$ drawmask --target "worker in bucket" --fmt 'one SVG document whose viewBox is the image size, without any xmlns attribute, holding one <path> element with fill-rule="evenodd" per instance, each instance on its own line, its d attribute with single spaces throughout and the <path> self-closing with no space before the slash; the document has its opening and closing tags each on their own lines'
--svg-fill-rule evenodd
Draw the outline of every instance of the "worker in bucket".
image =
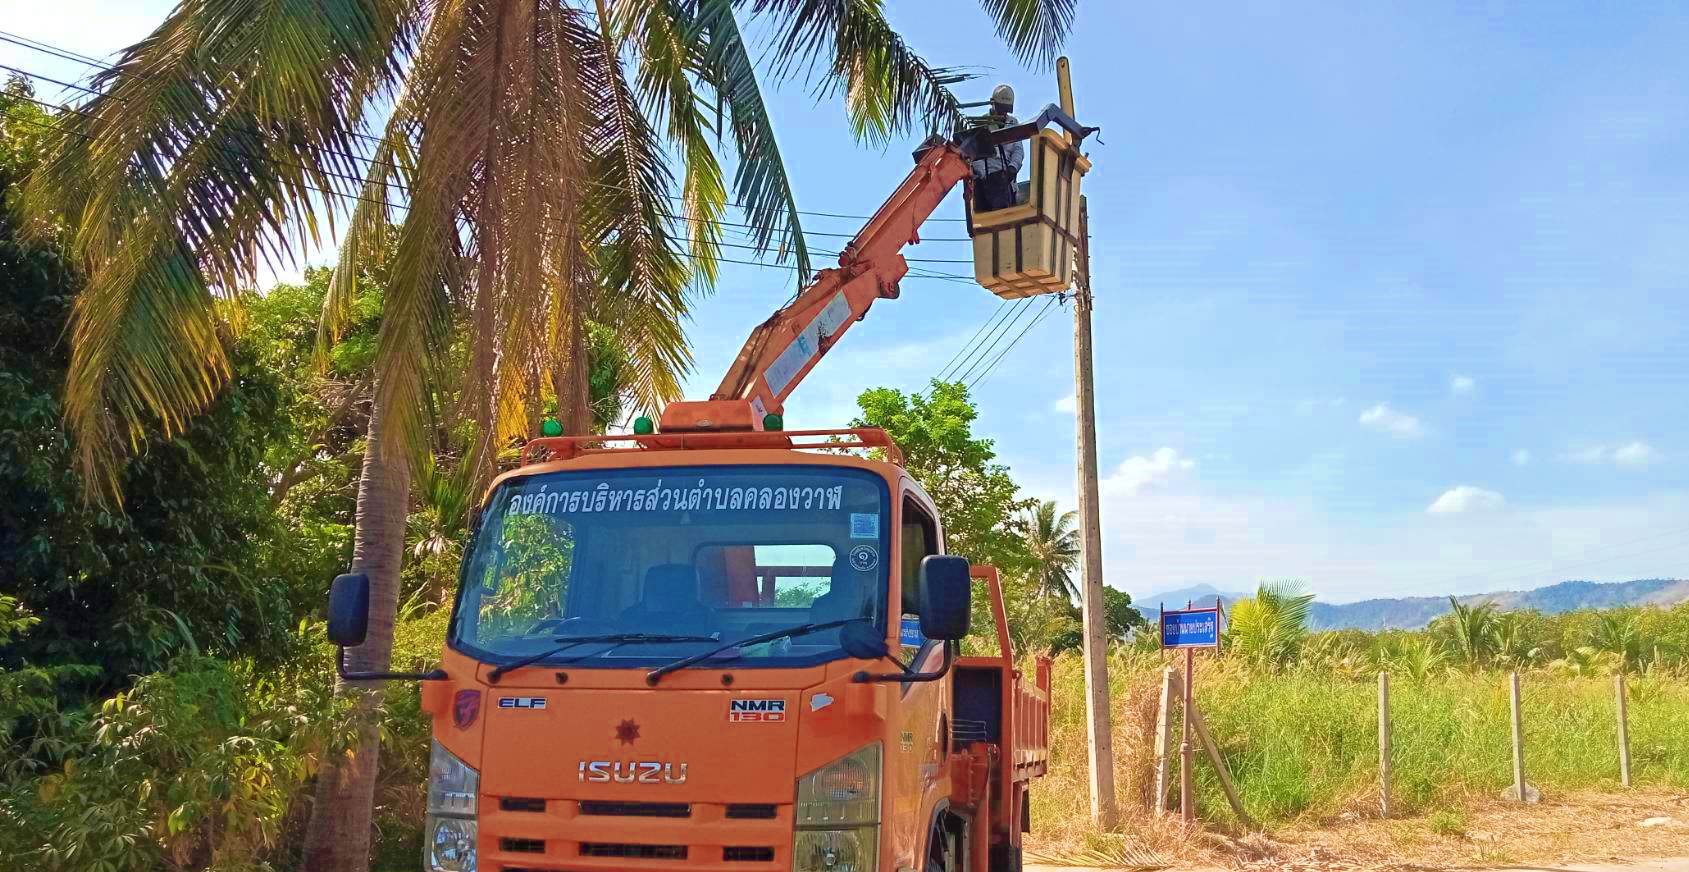
<svg viewBox="0 0 1689 872">
<path fill-rule="evenodd" d="M 973 200 L 975 212 L 987 212 L 1012 206 L 1016 203 L 1017 177 L 1024 160 L 1024 145 L 1019 140 L 993 146 L 987 155 L 969 162 L 973 180 Z M 1015 94 L 1009 84 L 1000 84 L 992 91 L 989 114 L 974 120 L 979 127 L 994 130 L 1015 125 L 1019 122 L 1012 114 Z"/>
</svg>

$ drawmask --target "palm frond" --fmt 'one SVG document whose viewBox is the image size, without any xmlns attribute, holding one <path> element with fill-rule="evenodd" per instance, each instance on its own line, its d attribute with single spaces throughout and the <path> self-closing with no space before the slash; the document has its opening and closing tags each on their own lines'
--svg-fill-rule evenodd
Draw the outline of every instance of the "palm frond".
<svg viewBox="0 0 1689 872">
<path fill-rule="evenodd" d="M 664 128 L 667 137 L 679 150 L 683 169 L 681 197 L 694 267 L 707 285 L 716 279 L 720 254 L 721 226 L 727 203 L 726 188 L 712 141 L 710 120 L 691 77 L 699 67 L 700 28 L 698 22 L 675 0 L 617 0 L 611 14 L 612 31 L 633 44 L 636 67 L 634 79 L 650 124 Z"/>
<path fill-rule="evenodd" d="M 774 250 L 782 263 L 789 252 L 796 266 L 796 282 L 802 287 L 813 272 L 793 187 L 780 151 L 752 61 L 733 12 L 733 0 L 698 0 L 697 18 L 705 43 L 699 62 L 701 76 L 710 83 L 728 112 L 728 123 L 738 155 L 733 181 L 736 197 L 750 227 L 751 242 L 761 251 Z"/>
<path fill-rule="evenodd" d="M 617 43 L 605 19 L 596 31 L 576 31 L 575 38 L 580 41 L 579 92 L 586 97 L 593 126 L 587 137 L 589 176 L 599 182 L 586 190 L 581 209 L 581 239 L 592 253 L 598 276 L 592 318 L 618 330 L 626 340 L 635 399 L 643 408 L 652 409 L 680 396 L 680 379 L 693 362 L 682 327 L 687 311 L 687 288 L 693 275 L 676 245 L 667 218 L 667 199 L 672 181 L 658 140 L 625 77 Z"/>
<path fill-rule="evenodd" d="M 116 496 L 114 464 L 122 454 L 117 439 L 155 421 L 172 433 L 208 403 L 228 374 L 227 361 L 213 339 L 213 294 L 232 296 L 257 280 L 261 266 L 289 263 L 304 244 L 321 238 L 315 207 L 322 191 L 343 191 L 347 180 L 356 181 L 353 135 L 372 97 L 390 90 L 419 15 L 416 0 L 339 0 L 327 16 L 321 4 L 202 0 L 179 5 L 152 34 L 124 51 L 113 68 L 94 79 L 95 96 L 68 116 L 46 159 L 27 184 L 24 203 L 34 228 L 68 227 L 68 247 L 89 275 L 89 292 L 79 297 L 73 330 L 79 344 L 67 382 L 66 415 L 78 443 L 78 464 L 90 497 Z"/>
<path fill-rule="evenodd" d="M 1070 31 L 1075 15 L 1077 0 L 981 0 L 981 7 L 994 19 L 998 35 L 1021 60 L 1031 65 L 1046 67 L 1052 63 Z"/>
<path fill-rule="evenodd" d="M 775 41 L 777 57 L 774 70 L 777 77 L 788 77 L 816 62 L 825 65 L 826 73 L 816 80 L 816 94 L 828 96 L 844 94 L 853 132 L 861 140 L 880 142 L 922 127 L 947 134 L 963 122 L 958 102 L 947 86 L 958 80 L 955 71 L 934 67 L 916 54 L 886 20 L 878 0 L 753 0 L 752 12 L 777 17 Z"/>
</svg>

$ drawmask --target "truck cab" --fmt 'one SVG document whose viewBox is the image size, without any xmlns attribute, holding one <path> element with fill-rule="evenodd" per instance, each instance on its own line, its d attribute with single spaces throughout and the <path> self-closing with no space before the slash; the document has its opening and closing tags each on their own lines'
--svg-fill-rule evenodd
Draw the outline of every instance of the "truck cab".
<svg viewBox="0 0 1689 872">
<path fill-rule="evenodd" d="M 1009 647 L 995 572 L 943 554 L 943 531 L 932 500 L 896 460 L 896 447 L 879 431 L 828 431 L 824 441 L 801 445 L 800 434 L 709 434 L 633 437 L 629 448 L 558 438 L 532 462 L 497 478 L 487 493 L 463 566 L 440 671 L 424 683 L 423 704 L 434 720 L 424 864 L 429 872 L 665 869 L 853 871 L 1018 869 L 1028 780 L 1045 769 L 1048 661 L 1039 662 L 1035 685 L 1022 680 Z M 993 656 L 959 657 L 959 637 L 968 631 L 970 587 L 983 587 L 993 604 Z M 842 451 L 851 446 L 878 447 L 881 460 Z"/>
</svg>

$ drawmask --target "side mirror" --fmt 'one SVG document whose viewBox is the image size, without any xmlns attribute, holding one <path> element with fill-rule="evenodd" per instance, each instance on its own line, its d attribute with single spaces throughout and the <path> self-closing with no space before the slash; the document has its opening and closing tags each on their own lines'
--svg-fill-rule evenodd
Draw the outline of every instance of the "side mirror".
<svg viewBox="0 0 1689 872">
<path fill-rule="evenodd" d="M 366 574 L 339 574 L 333 582 L 329 599 L 327 633 L 329 640 L 342 648 L 355 647 L 363 644 L 367 636 L 370 600 L 369 579 Z"/>
<path fill-rule="evenodd" d="M 886 657 L 889 651 L 883 632 L 869 622 L 859 621 L 843 625 L 839 631 L 840 647 L 853 658 L 875 660 Z"/>
<path fill-rule="evenodd" d="M 923 559 L 920 568 L 921 632 L 929 639 L 948 641 L 960 640 L 967 635 L 971 616 L 971 582 L 969 562 L 964 558 L 948 555 L 929 555 Z"/>
</svg>

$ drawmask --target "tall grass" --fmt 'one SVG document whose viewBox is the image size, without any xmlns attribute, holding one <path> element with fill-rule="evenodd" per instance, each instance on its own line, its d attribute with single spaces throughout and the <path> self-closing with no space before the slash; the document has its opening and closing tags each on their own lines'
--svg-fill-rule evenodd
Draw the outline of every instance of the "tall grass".
<svg viewBox="0 0 1689 872">
<path fill-rule="evenodd" d="M 1267 827 L 1343 813 L 1377 814 L 1378 765 L 1376 680 L 1315 671 L 1255 672 L 1233 658 L 1198 657 L 1196 699 L 1236 781 L 1248 815 Z M 1505 672 L 1439 671 L 1417 682 L 1398 674 L 1392 682 L 1393 811 L 1420 813 L 1477 795 L 1492 795 L 1511 783 L 1510 719 Z M 1527 776 L 1545 791 L 1618 787 L 1616 711 L 1611 678 L 1568 677 L 1541 669 L 1522 675 Z M 1063 656 L 1055 667 L 1051 773 L 1035 790 L 1033 816 L 1040 834 L 1062 840 L 1088 830 L 1087 754 L 1082 665 L 1076 656 Z M 1110 659 L 1117 790 L 1122 804 L 1144 812 L 1153 806 L 1155 720 L 1163 660 L 1160 654 L 1119 651 Z M 1634 677 L 1629 699 L 1633 781 L 1637 784 L 1689 788 L 1689 681 L 1666 677 Z M 1197 748 L 1197 806 L 1201 819 L 1227 827 L 1237 823 L 1210 765 Z"/>
</svg>

